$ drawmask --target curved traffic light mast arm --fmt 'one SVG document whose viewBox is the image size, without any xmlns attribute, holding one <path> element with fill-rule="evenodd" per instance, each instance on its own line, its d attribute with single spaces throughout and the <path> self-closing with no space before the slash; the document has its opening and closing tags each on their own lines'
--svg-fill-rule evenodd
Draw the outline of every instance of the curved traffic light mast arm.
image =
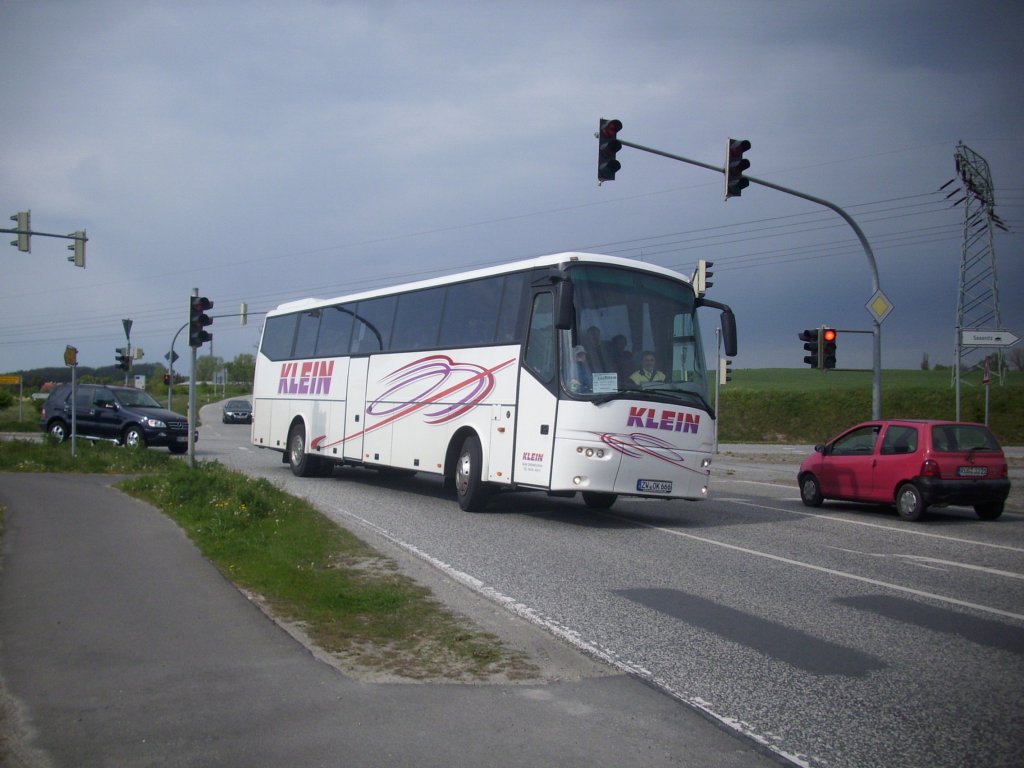
<svg viewBox="0 0 1024 768">
<path fill-rule="evenodd" d="M 880 289 L 880 281 L 874 254 L 863 232 L 851 216 L 838 206 L 826 200 L 789 188 L 744 174 L 743 175 L 749 182 L 773 189 L 825 206 L 840 215 L 855 232 L 865 252 L 871 273 L 873 293 L 877 294 Z M 880 323 L 877 317 L 873 317 L 873 365 L 872 418 L 876 420 L 881 419 L 881 356 Z M 725 174 L 725 168 L 684 157 L 634 143 L 620 138 L 619 142 L 622 146 L 626 146 Z"/>
</svg>

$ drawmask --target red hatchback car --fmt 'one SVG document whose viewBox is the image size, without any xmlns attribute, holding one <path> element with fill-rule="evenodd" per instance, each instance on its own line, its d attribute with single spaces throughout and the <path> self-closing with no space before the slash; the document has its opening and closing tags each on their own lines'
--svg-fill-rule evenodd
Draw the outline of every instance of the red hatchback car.
<svg viewBox="0 0 1024 768">
<path fill-rule="evenodd" d="M 975 423 L 923 420 L 882 420 L 862 423 L 844 432 L 826 444 L 815 446 L 815 452 L 800 465 L 798 481 L 803 504 L 817 508 L 825 499 L 894 504 L 901 518 L 912 521 L 921 520 L 929 506 L 963 505 L 973 507 L 979 518 L 992 521 L 1001 515 L 1010 489 L 1007 461 L 1000 445 L 986 426 Z"/>
</svg>

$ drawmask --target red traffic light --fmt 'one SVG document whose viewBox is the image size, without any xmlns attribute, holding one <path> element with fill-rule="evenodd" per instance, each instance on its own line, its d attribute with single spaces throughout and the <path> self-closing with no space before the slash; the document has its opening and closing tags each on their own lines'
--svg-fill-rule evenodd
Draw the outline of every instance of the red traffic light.
<svg viewBox="0 0 1024 768">
<path fill-rule="evenodd" d="M 608 120 L 602 118 L 599 123 L 599 128 L 597 135 L 599 140 L 598 177 L 599 182 L 614 180 L 616 172 L 622 167 L 616 158 L 616 154 L 622 147 L 622 143 L 616 139 L 617 134 L 622 128 L 622 122 L 616 119 Z"/>
<path fill-rule="evenodd" d="M 600 133 L 603 138 L 614 138 L 623 127 L 621 122 L 617 119 L 610 120 L 601 120 Z"/>
<path fill-rule="evenodd" d="M 194 348 L 198 348 L 203 344 L 212 340 L 212 335 L 203 329 L 214 321 L 205 312 L 213 308 L 213 302 L 206 297 L 192 296 L 190 300 L 189 319 L 189 345 Z"/>
<path fill-rule="evenodd" d="M 837 337 L 837 333 L 835 329 L 825 328 L 823 331 L 823 341 L 828 342 L 834 342 Z"/>
<path fill-rule="evenodd" d="M 743 174 L 750 166 L 750 162 L 743 156 L 746 151 L 750 150 L 751 144 L 749 140 L 738 140 L 730 138 L 727 141 L 727 151 L 725 167 L 725 199 L 740 196 L 743 189 L 749 186 L 749 180 Z"/>
<path fill-rule="evenodd" d="M 742 157 L 743 153 L 750 150 L 752 145 L 749 140 L 739 140 L 729 139 L 729 153 L 731 157 Z M 746 167 L 749 167 L 749 161 L 747 161 Z"/>
</svg>

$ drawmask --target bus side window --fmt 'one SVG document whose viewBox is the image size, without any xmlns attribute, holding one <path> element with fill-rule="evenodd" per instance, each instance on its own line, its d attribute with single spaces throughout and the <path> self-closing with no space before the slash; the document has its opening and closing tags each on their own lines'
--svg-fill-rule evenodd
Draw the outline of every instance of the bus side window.
<svg viewBox="0 0 1024 768">
<path fill-rule="evenodd" d="M 270 360 L 286 360 L 291 358 L 297 318 L 297 314 L 288 314 L 267 318 L 262 338 L 261 353 Z"/>
<path fill-rule="evenodd" d="M 440 347 L 451 347 L 489 344 L 494 341 L 494 331 L 497 319 L 501 288 L 500 277 L 496 278 L 492 277 L 448 286 L 443 316 L 440 329 Z"/>
<path fill-rule="evenodd" d="M 507 275 L 503 278 L 503 286 L 498 317 L 497 331 L 495 340 L 500 343 L 520 342 L 522 338 L 522 327 L 525 323 L 520 324 L 520 316 L 525 313 L 528 292 L 527 288 L 528 276 L 524 271 Z"/>
<path fill-rule="evenodd" d="M 319 330 L 321 311 L 316 309 L 298 313 L 298 326 L 293 354 L 293 358 L 309 358 L 315 356 L 316 342 Z"/>
<path fill-rule="evenodd" d="M 390 347 L 394 350 L 420 350 L 429 349 L 436 346 L 437 332 L 444 300 L 445 286 L 434 288 L 401 295 L 398 300 L 398 304 Z"/>
<path fill-rule="evenodd" d="M 316 352 L 316 357 L 336 357 L 348 354 L 354 311 L 351 307 L 337 305 L 335 306 L 325 307 L 322 311 L 319 334 L 317 339 Z"/>
<path fill-rule="evenodd" d="M 388 351 L 397 300 L 393 295 L 360 301 L 357 305 L 356 316 L 356 324 L 354 328 L 351 349 L 352 354 Z"/>
<path fill-rule="evenodd" d="M 551 293 L 540 293 L 534 299 L 529 334 L 526 351 L 526 364 L 538 377 L 541 381 L 550 382 L 554 376 L 555 366 L 553 311 L 553 299 Z"/>
</svg>

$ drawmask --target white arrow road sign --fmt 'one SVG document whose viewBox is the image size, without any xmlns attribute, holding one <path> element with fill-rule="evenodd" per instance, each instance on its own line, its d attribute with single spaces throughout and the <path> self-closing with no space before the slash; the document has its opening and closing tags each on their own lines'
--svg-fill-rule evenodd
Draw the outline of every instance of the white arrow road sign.
<svg viewBox="0 0 1024 768">
<path fill-rule="evenodd" d="M 968 346 L 993 346 L 997 347 L 1012 346 L 1019 340 L 1017 336 L 1008 330 L 961 330 L 961 344 Z"/>
</svg>

